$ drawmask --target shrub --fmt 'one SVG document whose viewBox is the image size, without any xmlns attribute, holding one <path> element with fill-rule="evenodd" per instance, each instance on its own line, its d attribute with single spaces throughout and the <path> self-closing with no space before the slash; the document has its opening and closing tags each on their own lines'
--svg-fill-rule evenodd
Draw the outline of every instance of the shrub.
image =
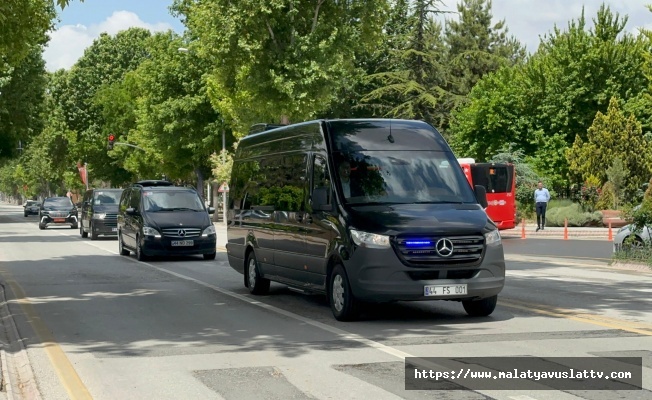
<svg viewBox="0 0 652 400">
<path fill-rule="evenodd" d="M 574 203 L 568 206 L 551 208 L 546 214 L 546 226 L 552 226 L 563 227 L 566 217 L 568 220 L 568 227 L 602 226 L 602 214 L 599 212 L 584 212 L 579 204 Z"/>
<path fill-rule="evenodd" d="M 595 206 L 597 210 L 608 210 L 615 209 L 616 204 L 614 204 L 616 199 L 613 184 L 608 182 L 603 185 L 602 190 L 599 196 Z"/>
</svg>

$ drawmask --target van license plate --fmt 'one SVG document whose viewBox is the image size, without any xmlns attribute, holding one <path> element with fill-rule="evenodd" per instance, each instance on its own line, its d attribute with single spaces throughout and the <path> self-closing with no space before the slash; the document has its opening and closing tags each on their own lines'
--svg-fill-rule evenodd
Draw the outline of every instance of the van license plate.
<svg viewBox="0 0 652 400">
<path fill-rule="evenodd" d="M 173 241 L 172 240 L 171 245 L 176 247 L 179 246 L 192 246 L 194 245 L 194 241 L 192 240 L 183 240 L 179 241 Z"/>
<path fill-rule="evenodd" d="M 424 286 L 424 296 L 444 296 L 467 295 L 467 284 L 460 284 L 458 285 L 432 285 Z"/>
</svg>

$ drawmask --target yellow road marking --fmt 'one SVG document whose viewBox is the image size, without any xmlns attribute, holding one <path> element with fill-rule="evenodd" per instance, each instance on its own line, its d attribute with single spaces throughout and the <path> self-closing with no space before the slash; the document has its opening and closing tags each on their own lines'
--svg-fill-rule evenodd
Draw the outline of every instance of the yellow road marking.
<svg viewBox="0 0 652 400">
<path fill-rule="evenodd" d="M 507 300 L 502 299 L 498 301 L 500 305 L 512 308 L 533 312 L 539 314 L 567 319 L 599 326 L 622 330 L 648 336 L 652 336 L 652 325 L 643 323 L 619 319 L 593 314 L 583 313 L 579 313 L 572 310 L 561 308 L 528 303 L 511 299 Z"/>
<path fill-rule="evenodd" d="M 65 353 L 56 341 L 52 334 L 30 302 L 21 286 L 10 277 L 7 281 L 23 311 L 29 318 L 30 323 L 43 345 L 46 352 L 62 384 L 72 399 L 92 399 L 91 395 L 67 357 Z M 10 274 L 6 271 L 1 272 L 6 277 Z"/>
</svg>

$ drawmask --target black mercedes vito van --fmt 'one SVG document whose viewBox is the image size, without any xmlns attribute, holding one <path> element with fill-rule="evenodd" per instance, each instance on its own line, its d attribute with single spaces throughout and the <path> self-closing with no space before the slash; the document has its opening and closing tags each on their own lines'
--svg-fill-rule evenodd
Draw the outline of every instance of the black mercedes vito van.
<svg viewBox="0 0 652 400">
<path fill-rule="evenodd" d="M 185 255 L 202 254 L 205 259 L 216 259 L 216 231 L 209 215 L 216 211 L 211 206 L 207 209 L 194 187 L 177 186 L 170 182 L 157 180 L 138 181 L 124 190 L 120 199 L 118 215 L 118 232 L 119 254 L 129 256 L 130 250 L 135 252 L 138 260 L 146 260 L 149 256 L 168 255 Z"/>
<path fill-rule="evenodd" d="M 302 291 L 327 294 L 335 319 L 342 320 L 355 319 L 360 301 L 377 302 L 420 300 L 460 300 L 469 316 L 486 316 L 493 312 L 505 280 L 505 264 L 501 237 L 496 226 L 486 214 L 486 190 L 481 186 L 471 187 L 448 144 L 436 129 L 424 122 L 409 120 L 372 119 L 320 120 L 296 124 L 251 134 L 239 142 L 233 165 L 227 219 L 227 251 L 230 265 L 244 275 L 244 283 L 254 295 L 266 293 L 272 280 Z"/>
</svg>

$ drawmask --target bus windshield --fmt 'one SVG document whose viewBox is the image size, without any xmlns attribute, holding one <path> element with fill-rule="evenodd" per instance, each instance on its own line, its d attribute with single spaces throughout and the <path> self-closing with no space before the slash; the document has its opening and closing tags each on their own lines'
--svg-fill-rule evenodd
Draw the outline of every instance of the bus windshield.
<svg viewBox="0 0 652 400">
<path fill-rule="evenodd" d="M 361 151 L 344 154 L 338 152 L 335 157 L 340 187 L 346 202 L 352 204 L 385 204 L 444 203 L 476 203 L 476 199 L 455 158 L 451 153 L 440 151 Z"/>
<path fill-rule="evenodd" d="M 510 170 L 507 165 L 477 164 L 471 166 L 471 176 L 474 184 L 484 186 L 488 193 L 504 193 L 511 192 L 512 188 L 512 181 L 513 177 Z"/>
</svg>

